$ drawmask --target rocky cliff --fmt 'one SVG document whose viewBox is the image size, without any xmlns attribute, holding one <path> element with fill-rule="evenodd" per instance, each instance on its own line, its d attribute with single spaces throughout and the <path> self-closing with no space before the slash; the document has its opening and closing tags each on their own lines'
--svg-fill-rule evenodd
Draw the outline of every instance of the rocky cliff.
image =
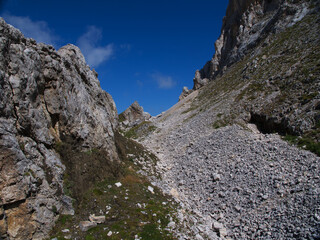
<svg viewBox="0 0 320 240">
<path fill-rule="evenodd" d="M 194 80 L 194 90 L 211 83 L 205 92 L 210 95 L 209 91 L 224 93 L 233 91 L 237 96 L 234 105 L 227 115 L 234 119 L 241 119 L 246 122 L 251 121 L 257 123 L 263 132 L 277 132 L 282 134 L 299 135 L 313 135 L 314 139 L 319 140 L 319 134 L 314 134 L 314 130 L 319 122 L 319 68 L 317 63 L 319 47 L 319 33 L 318 22 L 311 19 L 312 15 L 318 18 L 319 1 L 230 1 L 223 23 L 221 35 L 215 44 L 216 51 L 214 57 L 201 70 L 196 72 Z"/>
<path fill-rule="evenodd" d="M 213 79 L 219 74 L 223 74 L 229 66 L 243 58 L 252 50 L 256 52 L 260 51 L 257 46 L 262 42 L 267 46 L 270 35 L 280 32 L 303 18 L 308 12 L 309 1 L 260 0 L 231 0 L 227 8 L 226 15 L 224 18 L 220 37 L 215 43 L 215 53 L 213 57 L 201 70 L 196 72 L 194 80 L 194 89 L 197 89 Z"/>
<path fill-rule="evenodd" d="M 1 239 L 43 239 L 51 229 L 59 213 L 73 213 L 71 199 L 65 195 L 63 183 L 65 164 L 71 163 L 61 161 L 61 157 L 56 150 L 63 142 L 72 143 L 73 148 L 77 151 L 87 151 L 93 149 L 99 149 L 105 153 L 105 159 L 111 162 L 119 161 L 114 140 L 114 130 L 117 126 L 117 111 L 111 96 L 100 88 L 96 72 L 90 69 L 78 47 L 71 45 L 64 46 L 56 52 L 53 47 L 43 44 L 38 44 L 32 39 L 25 38 L 20 31 L 5 23 L 4 19 L 0 19 L 0 149 L 0 233 Z M 95 172 L 98 176 L 101 172 Z"/>
</svg>

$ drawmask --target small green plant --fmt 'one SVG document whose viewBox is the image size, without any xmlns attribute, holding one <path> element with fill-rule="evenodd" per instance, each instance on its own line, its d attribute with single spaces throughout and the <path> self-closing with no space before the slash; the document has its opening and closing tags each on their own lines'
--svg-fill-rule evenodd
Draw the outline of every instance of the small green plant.
<svg viewBox="0 0 320 240">
<path fill-rule="evenodd" d="M 93 236 L 88 234 L 88 235 L 85 236 L 85 240 L 93 240 L 97 239 Z"/>
<path fill-rule="evenodd" d="M 125 118 L 123 113 L 119 114 L 118 118 L 119 116 L 119 122 L 121 122 L 125 121 Z"/>
<path fill-rule="evenodd" d="M 138 124 L 138 125 L 133 127 L 124 134 L 125 137 L 135 139 L 142 135 L 145 135 L 150 133 L 151 132 L 155 131 L 157 128 L 155 126 L 151 125 L 151 122 L 149 121 L 143 121 L 142 123 Z"/>
<path fill-rule="evenodd" d="M 224 127 L 230 124 L 231 120 L 232 118 L 233 120 L 232 116 L 229 116 L 229 118 L 220 119 L 215 121 L 215 122 L 212 123 L 212 127 L 215 129 L 217 129 L 223 127 Z"/>
<path fill-rule="evenodd" d="M 99 151 L 98 149 L 94 148 L 91 149 L 84 152 L 89 155 L 96 153 L 100 152 Z"/>
<path fill-rule="evenodd" d="M 71 221 L 72 217 L 71 215 L 60 215 L 59 219 L 58 220 L 59 223 L 63 225 L 67 224 L 66 223 Z"/>
<path fill-rule="evenodd" d="M 163 238 L 163 236 L 157 227 L 157 225 L 153 224 L 148 224 L 146 225 L 145 225 L 140 236 L 142 239 L 143 240 L 162 240 Z"/>
<path fill-rule="evenodd" d="M 72 188 L 73 184 L 71 180 L 70 182 L 70 178 L 69 176 L 65 171 L 64 176 L 63 180 L 64 178 L 63 186 L 64 194 L 68 196 L 72 196 Z"/>
<path fill-rule="evenodd" d="M 30 169 L 24 173 L 24 176 L 33 176 L 31 177 L 36 178 L 36 176 L 34 172 Z"/>
<path fill-rule="evenodd" d="M 291 135 L 287 135 L 282 138 L 292 144 L 296 145 L 301 148 L 303 148 L 312 152 L 320 156 L 320 143 L 310 138 L 306 137 L 300 137 Z"/>
<path fill-rule="evenodd" d="M 99 196 L 103 195 L 103 193 L 100 189 L 94 188 L 93 190 L 93 194 L 97 196 Z"/>
<path fill-rule="evenodd" d="M 56 206 L 54 204 L 51 209 L 52 212 L 57 215 L 59 213 Z"/>
<path fill-rule="evenodd" d="M 20 143 L 19 146 L 22 151 L 25 151 L 25 144 L 24 143 Z"/>
<path fill-rule="evenodd" d="M 151 125 L 153 126 L 149 126 L 148 129 L 148 131 L 151 132 L 155 131 L 157 128 L 158 127 Z"/>
</svg>

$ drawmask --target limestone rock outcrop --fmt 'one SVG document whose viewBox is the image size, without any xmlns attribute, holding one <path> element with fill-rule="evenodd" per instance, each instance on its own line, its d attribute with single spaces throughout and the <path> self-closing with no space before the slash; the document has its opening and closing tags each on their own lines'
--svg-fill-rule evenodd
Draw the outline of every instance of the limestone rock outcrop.
<svg viewBox="0 0 320 240">
<path fill-rule="evenodd" d="M 201 75 L 200 71 L 198 69 L 195 74 L 195 76 L 193 80 L 194 84 L 194 85 L 193 89 L 196 90 L 202 87 L 203 86 L 205 86 L 209 81 L 209 79 L 207 78 L 202 78 Z"/>
<path fill-rule="evenodd" d="M 179 97 L 179 101 L 180 101 L 190 94 L 193 90 L 191 89 L 189 90 L 186 86 L 184 87 L 183 88 L 182 92 Z"/>
<path fill-rule="evenodd" d="M 150 119 L 151 117 L 151 115 L 149 113 L 145 112 L 144 111 L 143 107 L 139 105 L 140 104 L 136 101 L 130 105 L 126 110 L 119 115 L 119 119 L 123 127 L 132 127 L 137 125 L 141 123 Z"/>
<path fill-rule="evenodd" d="M 92 148 L 103 149 L 111 161 L 119 161 L 114 141 L 114 130 L 117 126 L 117 111 L 112 97 L 101 88 L 95 72 L 91 71 L 79 49 L 73 45 L 68 45 L 57 51 L 51 46 L 43 44 L 37 44 L 35 40 L 25 38 L 21 32 L 9 25 L 0 17 L 0 184 L 0 239 L 41 239 L 45 238 L 60 213 L 73 214 L 71 199 L 64 194 L 63 179 L 65 167 L 54 148 L 61 142 L 73 140 L 79 151 Z"/>
<path fill-rule="evenodd" d="M 271 33 L 281 32 L 288 27 L 301 20 L 308 12 L 309 1 L 305 1 L 261 0 L 230 0 L 223 22 L 220 36 L 215 43 L 215 52 L 213 58 L 205 64 L 205 65 L 196 76 L 197 81 L 194 81 L 194 89 L 198 89 L 202 85 L 197 83 L 205 79 L 213 80 L 219 74 L 223 74 L 227 68 L 244 57 L 250 50 L 255 49 L 256 53 L 260 48 L 256 48 L 259 43 L 263 42 L 268 45 L 268 38 Z"/>
</svg>

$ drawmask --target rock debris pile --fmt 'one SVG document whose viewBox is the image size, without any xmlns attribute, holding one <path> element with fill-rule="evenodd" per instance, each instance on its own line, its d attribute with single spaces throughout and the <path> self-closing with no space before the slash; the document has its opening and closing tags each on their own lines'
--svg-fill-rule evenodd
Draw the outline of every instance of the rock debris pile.
<svg viewBox="0 0 320 240">
<path fill-rule="evenodd" d="M 175 192 L 175 196 L 186 209 L 193 210 L 200 217 L 193 222 L 206 222 L 204 228 L 192 229 L 198 234 L 211 239 L 216 239 L 205 232 L 205 227 L 217 231 L 220 237 L 229 237 L 233 239 L 294 239 L 311 239 L 319 236 L 320 176 L 319 157 L 307 151 L 297 149 L 282 140 L 278 135 L 254 132 L 236 125 L 222 128 L 205 135 L 198 134 L 190 123 L 187 136 L 184 133 L 185 127 L 170 128 L 171 134 L 163 138 L 159 135 L 151 136 L 142 143 L 155 151 L 160 160 L 157 167 L 163 180 L 153 179 L 165 192 Z M 198 117 L 197 121 L 202 121 Z"/>
</svg>

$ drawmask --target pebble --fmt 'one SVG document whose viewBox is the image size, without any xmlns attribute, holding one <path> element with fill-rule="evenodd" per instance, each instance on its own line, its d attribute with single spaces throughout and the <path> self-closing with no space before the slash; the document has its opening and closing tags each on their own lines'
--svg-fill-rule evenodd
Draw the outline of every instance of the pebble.
<svg viewBox="0 0 320 240">
<path fill-rule="evenodd" d="M 153 194 L 154 194 L 154 188 L 150 186 L 148 186 L 148 190 Z"/>
<path fill-rule="evenodd" d="M 196 236 L 196 240 L 204 240 L 202 236 L 198 234 Z"/>
<path fill-rule="evenodd" d="M 167 226 L 168 228 L 172 228 L 175 227 L 176 223 L 172 221 L 170 222 L 169 222 Z"/>
</svg>

